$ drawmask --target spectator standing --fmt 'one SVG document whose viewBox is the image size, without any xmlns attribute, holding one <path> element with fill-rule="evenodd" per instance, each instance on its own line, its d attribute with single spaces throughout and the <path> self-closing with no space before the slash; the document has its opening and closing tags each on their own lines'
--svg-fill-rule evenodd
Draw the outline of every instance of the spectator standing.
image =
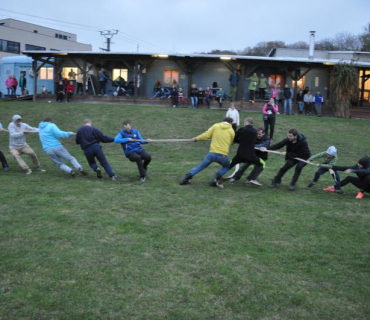
<svg viewBox="0 0 370 320">
<path fill-rule="evenodd" d="M 283 109 L 283 113 L 284 115 L 287 114 L 293 115 L 292 110 L 292 104 L 293 90 L 287 85 L 289 84 L 285 84 L 285 87 L 283 92 L 284 102 Z M 287 105 L 289 105 L 289 113 L 287 113 L 287 109 L 286 111 Z"/>
<path fill-rule="evenodd" d="M 303 114 L 304 103 L 303 99 L 304 101 L 304 95 L 302 90 L 300 90 L 297 94 L 296 99 L 298 107 L 299 114 Z"/>
<path fill-rule="evenodd" d="M 316 111 L 318 117 L 321 117 L 322 115 L 322 107 L 324 100 L 324 99 L 319 90 L 318 90 L 314 98 L 315 111 Z"/>
<path fill-rule="evenodd" d="M 25 94 L 25 90 L 27 85 L 27 80 L 25 76 L 25 73 L 23 72 L 21 72 L 19 81 L 19 85 L 21 90 L 21 95 L 24 95 Z"/>
<path fill-rule="evenodd" d="M 16 78 L 16 76 L 14 73 L 13 78 L 13 83 L 12 87 L 13 89 L 13 93 L 14 97 L 16 97 L 16 93 L 18 85 L 18 82 Z"/>
<path fill-rule="evenodd" d="M 178 104 L 179 100 L 178 102 L 179 93 L 177 88 L 176 85 L 173 85 L 171 91 L 171 99 L 173 107 L 174 108 L 178 106 Z"/>
<path fill-rule="evenodd" d="M 239 114 L 238 109 L 237 111 L 233 102 L 232 102 L 229 109 L 228 110 L 226 114 L 226 117 L 229 117 L 233 119 L 232 126 L 233 129 L 235 133 L 236 132 L 238 127 L 240 124 Z"/>
<path fill-rule="evenodd" d="M 190 98 L 191 104 L 191 108 L 195 109 L 197 107 L 198 101 L 198 90 L 195 84 L 194 83 L 191 87 L 190 92 Z"/>
<path fill-rule="evenodd" d="M 265 94 L 268 83 L 268 80 L 263 73 L 261 73 L 261 77 L 259 79 L 259 97 L 261 101 L 265 100 Z"/>
<path fill-rule="evenodd" d="M 205 97 L 206 103 L 208 108 L 210 108 L 210 102 L 212 101 L 213 93 L 212 91 L 208 86 L 205 91 Z"/>
<path fill-rule="evenodd" d="M 12 76 L 10 74 L 7 79 L 5 81 L 6 89 L 7 87 L 8 98 L 11 98 L 13 95 L 13 86 L 14 80 Z"/>
<path fill-rule="evenodd" d="M 205 95 L 205 91 L 201 88 L 203 87 L 199 87 L 198 92 L 198 106 L 201 105 L 203 106 L 204 102 Z"/>
<path fill-rule="evenodd" d="M 58 88 L 60 81 L 63 81 L 63 77 L 61 71 L 57 71 L 54 76 L 54 92 L 57 93 Z"/>
<path fill-rule="evenodd" d="M 75 87 L 72 80 L 71 82 L 70 80 L 69 84 L 68 84 L 66 89 L 67 93 L 66 92 L 67 96 L 67 103 L 69 103 L 69 101 L 73 95 L 75 90 Z"/>
<path fill-rule="evenodd" d="M 312 95 L 310 90 L 308 90 L 307 94 L 304 95 L 304 99 L 306 114 L 308 117 L 310 114 L 311 110 L 314 99 L 314 96 Z"/>
<path fill-rule="evenodd" d="M 77 76 L 73 69 L 71 68 L 69 73 L 68 74 L 69 81 L 72 81 L 75 86 L 76 83 L 76 76 Z"/>
<path fill-rule="evenodd" d="M 108 80 L 110 79 L 109 76 L 104 69 L 105 68 L 102 68 L 99 73 L 99 77 L 100 91 L 100 95 L 102 96 L 107 95 L 106 92 L 106 85 Z"/>
<path fill-rule="evenodd" d="M 270 98 L 273 98 L 276 106 L 279 107 L 279 101 L 280 93 L 280 89 L 279 89 L 277 84 L 276 83 L 272 89 L 271 87 L 271 94 Z M 278 113 L 279 115 L 279 112 Z"/>
<path fill-rule="evenodd" d="M 230 87 L 230 91 L 229 96 L 232 101 L 235 101 L 236 97 L 237 89 L 239 81 L 239 76 L 236 69 L 235 70 L 234 68 L 233 73 L 230 74 L 229 79 Z"/>
<path fill-rule="evenodd" d="M 65 94 L 64 89 L 63 81 L 60 81 L 56 89 L 56 102 L 63 102 Z"/>
<path fill-rule="evenodd" d="M 256 93 L 258 82 L 259 84 L 259 79 L 256 73 L 254 73 L 253 76 L 252 76 L 245 79 L 250 81 L 250 83 L 248 88 L 249 92 L 249 101 L 252 103 L 256 102 L 255 101 L 255 91 Z"/>
<path fill-rule="evenodd" d="M 267 137 L 268 136 L 269 130 L 270 127 L 270 135 L 269 137 L 271 142 L 273 140 L 274 130 L 276 118 L 276 114 L 278 113 L 278 108 L 275 104 L 274 98 L 270 98 L 269 102 L 265 104 L 262 110 L 263 114 L 264 128 L 264 133 Z"/>
<path fill-rule="evenodd" d="M 83 95 L 83 79 L 84 73 L 80 71 L 77 75 L 76 83 L 77 85 L 76 91 L 76 95 L 81 92 L 81 95 Z"/>
</svg>

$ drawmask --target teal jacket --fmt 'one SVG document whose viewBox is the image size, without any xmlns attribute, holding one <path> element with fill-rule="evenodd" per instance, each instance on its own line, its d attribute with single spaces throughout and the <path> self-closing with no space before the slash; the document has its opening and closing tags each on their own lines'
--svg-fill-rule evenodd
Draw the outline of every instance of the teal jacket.
<svg viewBox="0 0 370 320">
<path fill-rule="evenodd" d="M 61 138 L 65 138 L 69 137 L 72 133 L 73 132 L 69 132 L 61 131 L 54 123 L 48 122 L 41 122 L 38 127 L 39 131 L 39 137 L 42 144 L 43 150 L 46 151 L 50 149 L 62 146 L 58 139 Z"/>
</svg>

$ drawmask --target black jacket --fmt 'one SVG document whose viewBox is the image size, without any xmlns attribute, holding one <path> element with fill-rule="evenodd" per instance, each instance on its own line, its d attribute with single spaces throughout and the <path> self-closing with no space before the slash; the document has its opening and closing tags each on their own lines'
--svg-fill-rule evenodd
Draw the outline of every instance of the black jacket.
<svg viewBox="0 0 370 320">
<path fill-rule="evenodd" d="M 115 140 L 111 137 L 105 136 L 100 130 L 92 126 L 84 125 L 77 131 L 76 139 L 76 143 L 81 145 L 81 147 L 84 151 L 94 144 L 98 144 L 99 142 L 106 143 L 110 143 L 114 141 Z"/>
<path fill-rule="evenodd" d="M 289 99 L 292 98 L 292 93 L 290 88 L 288 87 L 289 88 L 284 88 L 283 95 L 285 99 Z"/>
<path fill-rule="evenodd" d="M 259 148 L 263 147 L 267 148 L 270 144 L 270 139 L 265 135 L 260 139 L 256 139 L 255 147 Z M 267 160 L 268 158 L 268 153 L 266 152 L 262 152 L 258 150 L 255 151 L 257 157 L 262 158 L 260 159 Z"/>
<path fill-rule="evenodd" d="M 234 142 L 239 143 L 239 147 L 237 151 L 237 155 L 242 157 L 245 158 L 251 158 L 255 156 L 255 145 L 257 137 L 257 130 L 252 127 L 252 125 L 248 125 L 244 127 L 243 127 L 238 130 L 237 131 L 234 140 Z"/>
<path fill-rule="evenodd" d="M 333 170 L 340 171 L 344 171 L 348 169 L 351 169 L 353 173 L 355 173 L 361 181 L 365 179 L 366 177 L 370 175 L 370 159 L 367 157 L 363 157 L 365 158 L 361 158 L 359 161 L 363 166 L 364 167 L 360 169 L 358 165 L 359 164 L 357 164 L 353 166 L 333 166 Z"/>
<path fill-rule="evenodd" d="M 266 149 L 271 150 L 276 150 L 286 146 L 286 154 L 285 159 L 298 157 L 296 158 L 308 159 L 311 155 L 306 138 L 303 134 L 298 134 L 297 139 L 298 140 L 294 143 L 287 138 L 278 143 L 271 146 Z"/>
</svg>

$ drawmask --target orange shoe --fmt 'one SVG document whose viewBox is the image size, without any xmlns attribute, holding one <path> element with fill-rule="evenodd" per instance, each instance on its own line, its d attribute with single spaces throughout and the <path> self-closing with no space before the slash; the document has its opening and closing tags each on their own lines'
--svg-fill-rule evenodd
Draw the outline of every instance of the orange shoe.
<svg viewBox="0 0 370 320">
<path fill-rule="evenodd" d="M 358 192 L 357 197 L 356 195 L 356 199 L 362 199 L 364 197 L 364 193 L 362 192 Z"/>
<path fill-rule="evenodd" d="M 335 187 L 334 186 L 330 186 L 328 187 L 323 189 L 323 191 L 335 192 Z"/>
</svg>

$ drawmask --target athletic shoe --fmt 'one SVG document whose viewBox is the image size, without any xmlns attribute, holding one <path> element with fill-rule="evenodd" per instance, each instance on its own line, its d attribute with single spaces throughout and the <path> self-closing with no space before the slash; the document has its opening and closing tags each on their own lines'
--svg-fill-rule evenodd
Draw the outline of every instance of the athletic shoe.
<svg viewBox="0 0 370 320">
<path fill-rule="evenodd" d="M 222 189 L 224 189 L 224 186 L 221 182 L 217 181 L 216 183 L 216 187 Z"/>
<path fill-rule="evenodd" d="M 75 174 L 73 170 L 71 170 L 69 174 L 70 174 L 70 176 L 74 178 L 75 176 Z"/>
<path fill-rule="evenodd" d="M 309 185 L 308 186 L 309 188 L 313 187 L 316 183 L 317 182 L 311 181 Z"/>
<path fill-rule="evenodd" d="M 113 181 L 117 181 L 117 176 L 112 176 L 111 179 Z"/>
<path fill-rule="evenodd" d="M 278 184 L 274 181 L 272 181 L 269 186 L 269 188 L 276 188 Z"/>
<path fill-rule="evenodd" d="M 323 191 L 335 192 L 335 187 L 334 186 L 330 186 L 328 187 L 323 189 Z"/>
<path fill-rule="evenodd" d="M 250 186 L 251 185 L 251 181 L 247 179 L 245 182 L 246 187 L 247 186 Z"/>
<path fill-rule="evenodd" d="M 234 184 L 238 181 L 236 180 L 233 178 L 232 177 L 229 181 L 229 184 Z"/>
<path fill-rule="evenodd" d="M 344 194 L 344 191 L 340 189 L 339 188 L 336 192 L 339 194 Z"/>
<path fill-rule="evenodd" d="M 32 170 L 29 168 L 27 169 L 26 170 L 26 174 L 28 175 L 32 174 Z"/>
<path fill-rule="evenodd" d="M 143 177 L 141 178 L 140 179 L 141 182 L 146 182 L 146 177 Z"/>
<path fill-rule="evenodd" d="M 261 186 L 263 185 L 257 180 L 250 180 L 250 183 L 254 185 Z"/>
<path fill-rule="evenodd" d="M 96 170 L 96 174 L 98 179 L 102 179 L 102 176 L 100 168 L 97 168 Z"/>
<path fill-rule="evenodd" d="M 10 170 L 8 166 L 6 166 L 2 169 L 6 172 L 8 172 Z"/>
<path fill-rule="evenodd" d="M 356 195 L 356 199 L 362 199 L 364 197 L 364 193 L 362 192 L 358 192 L 357 197 Z"/>
<path fill-rule="evenodd" d="M 45 173 L 47 171 L 45 169 L 39 168 L 37 170 L 42 173 Z"/>
<path fill-rule="evenodd" d="M 295 190 L 295 186 L 293 185 L 289 185 L 288 190 L 293 191 Z"/>
<path fill-rule="evenodd" d="M 86 171 L 82 168 L 80 169 L 79 170 L 80 174 L 83 174 L 81 175 L 87 176 L 88 175 L 87 171 Z"/>
</svg>

